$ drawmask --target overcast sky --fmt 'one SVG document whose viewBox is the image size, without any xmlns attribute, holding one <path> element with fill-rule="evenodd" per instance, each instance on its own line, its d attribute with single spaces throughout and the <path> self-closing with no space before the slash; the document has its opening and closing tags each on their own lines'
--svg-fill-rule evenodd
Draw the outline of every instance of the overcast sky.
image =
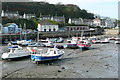
<svg viewBox="0 0 120 80">
<path fill-rule="evenodd" d="M 63 4 L 74 4 L 78 5 L 81 9 L 85 9 L 92 13 L 98 14 L 102 16 L 114 18 L 118 18 L 118 4 L 119 0 L 32 0 L 35 1 L 46 1 L 50 3 L 55 4 L 59 2 L 61 2 Z"/>
</svg>

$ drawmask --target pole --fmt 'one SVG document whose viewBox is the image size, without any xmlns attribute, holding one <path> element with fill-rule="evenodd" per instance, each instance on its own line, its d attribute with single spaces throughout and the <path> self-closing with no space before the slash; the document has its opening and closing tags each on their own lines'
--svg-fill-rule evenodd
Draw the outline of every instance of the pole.
<svg viewBox="0 0 120 80">
<path fill-rule="evenodd" d="M 26 28 L 26 24 L 24 22 L 25 34 L 25 38 L 27 41 L 27 33 Z"/>
<path fill-rule="evenodd" d="M 22 32 L 21 29 L 22 31 L 21 25 L 20 23 L 20 30 L 21 28 L 20 33 L 20 40 L 22 40 L 22 37 L 21 32 Z"/>
<path fill-rule="evenodd" d="M 37 42 L 38 44 L 39 42 L 39 32 L 38 30 Z"/>
</svg>

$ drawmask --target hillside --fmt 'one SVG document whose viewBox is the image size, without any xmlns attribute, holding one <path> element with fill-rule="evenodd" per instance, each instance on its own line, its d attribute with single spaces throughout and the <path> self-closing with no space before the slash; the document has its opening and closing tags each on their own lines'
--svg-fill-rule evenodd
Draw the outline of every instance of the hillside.
<svg viewBox="0 0 120 80">
<path fill-rule="evenodd" d="M 82 17 L 80 18 L 92 19 L 94 18 L 93 14 L 89 13 L 85 10 L 84 9 L 82 10 L 76 5 L 70 4 L 64 5 L 66 4 L 50 4 L 46 2 L 3 2 L 2 5 L 2 9 L 6 11 L 8 9 L 10 11 L 20 11 L 18 12 L 22 15 L 25 13 L 33 13 L 31 14 L 35 13 L 37 16 L 38 18 L 40 15 L 40 13 L 44 15 L 50 15 L 53 16 L 51 15 L 55 16 L 53 15 L 63 16 L 63 14 L 66 18 L 67 19 L 71 17 L 72 19 L 72 17 L 77 18 Z"/>
</svg>

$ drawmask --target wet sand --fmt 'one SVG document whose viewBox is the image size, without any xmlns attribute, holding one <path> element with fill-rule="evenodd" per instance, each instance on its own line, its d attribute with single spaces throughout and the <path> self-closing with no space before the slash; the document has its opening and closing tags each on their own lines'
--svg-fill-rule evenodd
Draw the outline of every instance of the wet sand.
<svg viewBox="0 0 120 80">
<path fill-rule="evenodd" d="M 120 46 L 119 44 L 117 45 L 113 43 L 115 42 L 110 42 L 112 43 L 104 44 L 93 44 L 90 50 L 82 51 L 79 49 L 61 49 L 65 51 L 65 54 L 62 59 L 46 62 L 44 62 L 37 64 L 35 62 L 31 61 L 29 57 L 27 58 L 20 59 L 15 61 L 4 61 L 0 59 L 2 63 L 3 68 L 2 69 L 2 78 L 118 78 L 118 47 Z M 3 51 L 3 53 L 6 49 L 6 46 L 2 46 Z M 48 48 L 43 47 L 39 47 L 42 48 L 46 49 Z M 0 57 L 2 53 L 2 52 L 0 52 Z"/>
</svg>

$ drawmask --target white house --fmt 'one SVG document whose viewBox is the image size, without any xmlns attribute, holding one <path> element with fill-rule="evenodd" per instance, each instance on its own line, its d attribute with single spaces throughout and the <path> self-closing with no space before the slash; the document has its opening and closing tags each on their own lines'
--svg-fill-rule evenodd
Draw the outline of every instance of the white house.
<svg viewBox="0 0 120 80">
<path fill-rule="evenodd" d="M 51 16 L 49 15 L 42 15 L 42 20 L 51 20 Z"/>
<path fill-rule="evenodd" d="M 110 19 L 106 19 L 105 22 L 105 27 L 114 28 L 115 26 L 114 21 Z"/>
<path fill-rule="evenodd" d="M 77 25 L 82 24 L 83 24 L 83 22 L 82 18 L 69 18 L 68 23 L 71 24 L 73 23 Z"/>
<path fill-rule="evenodd" d="M 57 31 L 58 31 L 59 28 L 57 24 L 53 24 L 47 21 L 40 23 L 38 23 L 38 29 L 37 27 L 38 31 L 46 32 Z"/>
<path fill-rule="evenodd" d="M 51 19 L 52 21 L 65 23 L 65 17 L 63 16 L 55 16 L 53 17 L 52 15 Z"/>
<path fill-rule="evenodd" d="M 93 21 L 93 25 L 97 26 L 101 26 L 101 20 L 99 18 L 95 18 Z"/>
<path fill-rule="evenodd" d="M 83 19 L 83 24 L 91 26 L 93 25 L 93 19 Z"/>
<path fill-rule="evenodd" d="M 3 17 L 12 18 L 19 18 L 19 14 L 17 10 L 16 12 L 14 11 L 6 11 L 2 10 L 1 16 Z"/>
<path fill-rule="evenodd" d="M 24 12 L 23 17 L 25 19 L 29 19 L 37 16 L 34 14 L 25 14 Z"/>
</svg>

